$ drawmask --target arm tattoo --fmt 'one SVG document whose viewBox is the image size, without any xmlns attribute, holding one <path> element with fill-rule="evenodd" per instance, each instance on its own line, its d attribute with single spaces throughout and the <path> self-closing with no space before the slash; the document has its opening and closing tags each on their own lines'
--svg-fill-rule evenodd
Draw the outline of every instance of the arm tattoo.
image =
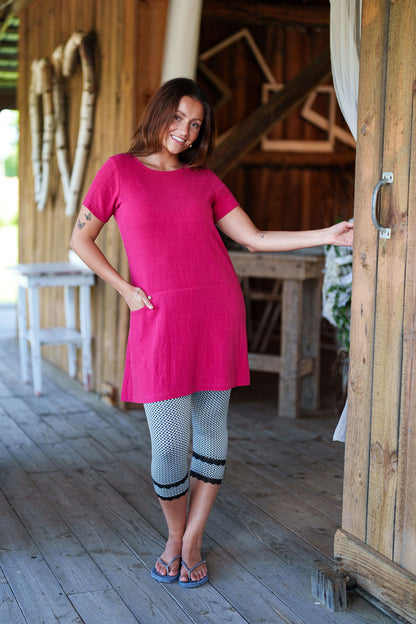
<svg viewBox="0 0 416 624">
<path fill-rule="evenodd" d="M 82 220 L 78 219 L 77 224 L 77 226 L 79 230 L 83 229 L 86 225 L 86 223 L 81 221 Z M 92 217 L 91 211 L 86 213 L 84 213 L 84 216 L 87 221 L 91 221 Z"/>
<path fill-rule="evenodd" d="M 263 240 L 265 236 L 265 232 L 261 232 L 260 236 Z"/>
</svg>

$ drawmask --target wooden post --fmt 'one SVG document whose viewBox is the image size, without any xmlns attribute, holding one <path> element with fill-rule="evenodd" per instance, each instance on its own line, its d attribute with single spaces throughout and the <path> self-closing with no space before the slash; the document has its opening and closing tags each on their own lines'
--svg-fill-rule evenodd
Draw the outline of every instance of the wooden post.
<svg viewBox="0 0 416 624">
<path fill-rule="evenodd" d="M 324 605 L 333 612 L 347 611 L 348 604 L 347 601 L 347 579 L 344 575 L 318 560 L 314 561 L 314 568 L 311 580 L 311 584 L 312 594 L 318 599 L 320 603 Z"/>
<path fill-rule="evenodd" d="M 64 287 L 65 312 L 66 326 L 70 331 L 76 331 L 76 321 L 75 298 L 75 288 L 72 286 Z M 67 344 L 68 356 L 68 373 L 71 378 L 75 378 L 76 372 L 77 349 L 75 344 Z"/>
<path fill-rule="evenodd" d="M 322 313 L 321 312 L 321 290 L 316 284 L 314 280 L 305 280 L 303 283 L 303 290 L 302 337 L 301 341 L 302 347 L 301 357 L 306 358 L 311 358 L 313 362 L 313 370 L 310 374 L 306 375 L 301 378 L 301 409 L 306 410 L 319 409 L 320 364 L 320 333 Z"/>
<path fill-rule="evenodd" d="M 284 362 L 284 367 L 280 374 L 278 409 L 279 416 L 294 418 L 298 417 L 300 400 L 300 382 L 299 367 L 301 358 L 302 314 L 302 291 L 303 285 L 301 281 L 295 280 L 288 280 L 283 283 L 282 310 L 281 355 Z"/>
<path fill-rule="evenodd" d="M 200 27 L 202 7 L 202 0 L 170 0 L 168 12 L 164 48 L 162 70 L 162 82 L 177 77 L 185 77 L 194 79 L 196 74 Z"/>
</svg>

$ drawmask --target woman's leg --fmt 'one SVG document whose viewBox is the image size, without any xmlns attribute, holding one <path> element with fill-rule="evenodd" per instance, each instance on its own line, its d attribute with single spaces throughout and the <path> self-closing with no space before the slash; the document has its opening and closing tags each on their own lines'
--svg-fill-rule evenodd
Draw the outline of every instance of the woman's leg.
<svg viewBox="0 0 416 624">
<path fill-rule="evenodd" d="M 192 398 L 193 452 L 191 467 L 191 480 L 189 509 L 185 532 L 183 536 L 182 553 L 182 558 L 190 569 L 202 559 L 201 553 L 202 537 L 209 514 L 214 503 L 224 474 L 228 443 L 227 422 L 228 408 L 231 391 L 208 391 L 195 393 Z M 207 566 L 203 564 L 191 572 L 191 580 L 195 581 L 204 578 L 207 574 Z M 182 568 L 180 580 L 185 582 L 189 579 L 187 572 Z"/>
<path fill-rule="evenodd" d="M 187 510 L 187 502 L 188 498 L 186 494 L 173 501 L 159 499 L 168 528 L 168 539 L 164 550 L 160 557 L 166 565 L 175 557 L 181 554 L 183 537 L 185 531 Z M 170 576 L 175 576 L 179 571 L 181 561 L 180 558 L 173 562 L 169 570 Z M 167 572 L 166 568 L 157 561 L 154 566 L 158 572 L 163 575 Z"/>
<path fill-rule="evenodd" d="M 145 404 L 144 406 L 152 442 L 152 461 L 151 470 L 155 491 L 159 498 L 168 528 L 168 538 L 165 549 L 161 556 L 162 561 L 168 564 L 173 558 L 181 553 L 183 537 L 186 525 L 187 503 L 187 494 L 189 485 L 188 464 L 187 458 L 190 440 L 191 410 L 191 396 L 186 396 L 175 399 Z M 172 565 L 169 571 L 170 576 L 175 576 L 178 572 L 181 560 L 177 560 Z M 156 561 L 155 567 L 158 573 L 164 576 L 167 572 L 166 568 Z"/>
</svg>

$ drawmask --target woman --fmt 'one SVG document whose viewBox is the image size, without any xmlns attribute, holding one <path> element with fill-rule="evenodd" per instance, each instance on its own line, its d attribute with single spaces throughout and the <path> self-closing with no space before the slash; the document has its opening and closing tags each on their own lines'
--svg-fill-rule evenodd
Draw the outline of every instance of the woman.
<svg viewBox="0 0 416 624">
<path fill-rule="evenodd" d="M 201 556 L 202 535 L 224 473 L 227 447 L 227 413 L 231 387 L 249 384 L 244 302 L 240 286 L 218 230 L 252 251 L 284 251 L 325 244 L 352 245 L 352 224 L 344 222 L 322 230 L 298 232 L 262 232 L 257 229 L 227 188 L 205 165 L 213 149 L 214 123 L 212 110 L 204 91 L 193 80 L 178 78 L 165 83 L 149 102 L 129 152 L 111 157 L 100 170 L 87 194 L 71 239 L 71 246 L 91 269 L 120 293 L 131 310 L 130 327 L 122 394 L 122 400 L 143 403 L 152 440 L 152 478 L 168 527 L 168 541 L 150 574 L 161 583 L 178 581 L 184 588 L 196 587 L 208 581 L 207 563 Z M 117 221 L 129 261 L 131 282 L 124 280 L 105 258 L 95 241 L 104 224 L 113 215 Z M 187 458 L 191 428 L 193 433 L 193 454 L 189 473 Z"/>
</svg>

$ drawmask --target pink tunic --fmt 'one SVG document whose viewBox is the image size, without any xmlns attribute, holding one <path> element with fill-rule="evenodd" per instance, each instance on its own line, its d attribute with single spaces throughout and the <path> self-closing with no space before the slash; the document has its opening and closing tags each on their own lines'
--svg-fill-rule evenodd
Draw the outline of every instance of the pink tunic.
<svg viewBox="0 0 416 624">
<path fill-rule="evenodd" d="M 124 401 L 145 403 L 173 398 L 204 390 L 224 390 L 249 383 L 244 301 L 238 279 L 215 223 L 239 204 L 217 175 L 208 169 L 194 169 L 186 168 L 165 172 L 150 169 L 130 154 L 121 154 L 110 158 L 98 172 L 84 200 L 84 205 L 104 223 L 114 214 L 127 253 L 132 284 L 139 286 L 152 298 L 153 310 L 146 307 L 131 313 L 122 395 Z"/>
</svg>

